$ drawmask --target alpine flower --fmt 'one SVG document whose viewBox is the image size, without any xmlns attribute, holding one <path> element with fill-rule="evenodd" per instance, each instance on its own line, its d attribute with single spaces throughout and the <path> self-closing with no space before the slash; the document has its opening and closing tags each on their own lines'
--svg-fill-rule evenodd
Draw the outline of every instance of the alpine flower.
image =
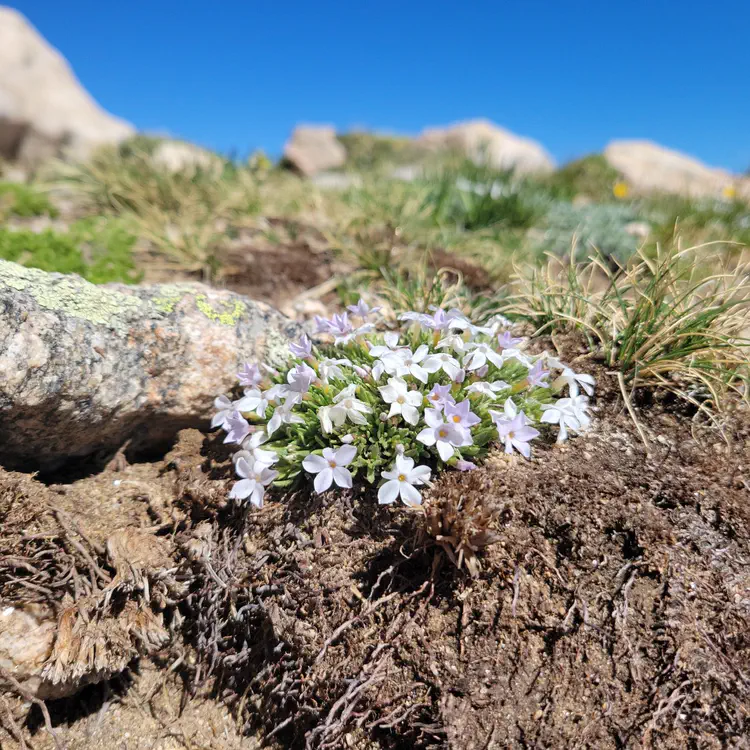
<svg viewBox="0 0 750 750">
<path fill-rule="evenodd" d="M 356 449 L 353 445 L 344 444 L 335 451 L 329 447 L 323 449 L 322 456 L 315 454 L 310 454 L 301 462 L 305 471 L 316 475 L 314 482 L 315 491 L 319 494 L 330 488 L 333 483 L 342 488 L 352 488 L 352 474 L 347 467 L 356 455 Z"/>
<path fill-rule="evenodd" d="M 431 473 L 430 467 L 424 466 L 416 466 L 412 458 L 402 455 L 397 455 L 391 470 L 382 472 L 382 476 L 386 481 L 380 488 L 378 494 L 378 504 L 392 504 L 399 496 L 403 503 L 410 506 L 421 505 L 422 500 L 421 493 L 415 488 L 429 481 Z"/>
</svg>

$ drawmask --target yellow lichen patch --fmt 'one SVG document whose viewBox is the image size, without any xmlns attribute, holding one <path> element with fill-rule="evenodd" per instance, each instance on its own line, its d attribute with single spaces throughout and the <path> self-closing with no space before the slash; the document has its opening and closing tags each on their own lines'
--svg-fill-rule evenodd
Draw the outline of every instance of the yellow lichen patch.
<svg viewBox="0 0 750 750">
<path fill-rule="evenodd" d="M 206 294 L 196 295 L 196 305 L 201 312 L 209 319 L 224 325 L 236 325 L 239 320 L 246 310 L 246 306 L 240 299 L 233 302 L 221 303 L 224 310 L 217 310 L 209 303 Z"/>
</svg>

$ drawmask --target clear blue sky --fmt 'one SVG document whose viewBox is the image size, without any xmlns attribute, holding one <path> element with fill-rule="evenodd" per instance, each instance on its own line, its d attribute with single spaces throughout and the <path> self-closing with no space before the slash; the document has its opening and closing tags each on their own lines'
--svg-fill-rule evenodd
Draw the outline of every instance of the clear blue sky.
<svg viewBox="0 0 750 750">
<path fill-rule="evenodd" d="M 278 155 L 289 132 L 298 121 L 333 123 L 341 130 L 357 126 L 416 134 L 422 127 L 482 116 L 542 142 L 559 161 L 600 149 L 612 138 L 647 138 L 693 154 L 713 165 L 744 171 L 750 164 L 750 0 L 546 0 L 482 1 L 306 0 L 178 0 L 28 0 L 12 3 L 67 57 L 84 85 L 103 106 L 144 130 L 165 131 L 219 150 L 246 153 L 257 146 Z"/>
</svg>

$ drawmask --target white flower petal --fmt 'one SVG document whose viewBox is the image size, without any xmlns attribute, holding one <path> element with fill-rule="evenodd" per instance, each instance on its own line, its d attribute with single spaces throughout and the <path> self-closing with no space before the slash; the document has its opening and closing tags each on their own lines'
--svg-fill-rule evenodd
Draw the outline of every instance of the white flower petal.
<svg viewBox="0 0 750 750">
<path fill-rule="evenodd" d="M 379 504 L 391 504 L 395 501 L 399 494 L 399 487 L 400 483 L 396 479 L 392 479 L 380 487 L 378 494 L 378 500 Z M 383 472 L 383 476 L 385 476 L 387 472 Z"/>
<path fill-rule="evenodd" d="M 409 506 L 414 506 L 421 505 L 422 499 L 420 492 L 413 486 L 405 482 L 400 483 L 400 492 L 402 501 Z"/>
<path fill-rule="evenodd" d="M 333 471 L 333 477 L 337 485 L 344 488 L 352 488 L 352 476 L 350 471 L 346 468 L 342 466 L 337 466 Z"/>
<path fill-rule="evenodd" d="M 345 466 L 349 465 L 356 455 L 357 451 L 355 446 L 349 444 L 343 445 L 336 451 L 334 459 L 339 466 Z"/>
<path fill-rule="evenodd" d="M 327 465 L 326 468 L 319 472 L 315 478 L 314 483 L 315 491 L 319 494 L 327 490 L 331 485 L 333 481 L 333 470 Z"/>
<path fill-rule="evenodd" d="M 455 451 L 453 446 L 447 442 L 440 439 L 437 443 L 437 450 L 440 457 L 443 461 L 446 461 L 453 456 Z"/>
<path fill-rule="evenodd" d="M 303 460 L 302 465 L 304 469 L 310 473 L 319 473 L 329 466 L 328 462 L 321 456 L 314 454 L 310 454 Z"/>
</svg>

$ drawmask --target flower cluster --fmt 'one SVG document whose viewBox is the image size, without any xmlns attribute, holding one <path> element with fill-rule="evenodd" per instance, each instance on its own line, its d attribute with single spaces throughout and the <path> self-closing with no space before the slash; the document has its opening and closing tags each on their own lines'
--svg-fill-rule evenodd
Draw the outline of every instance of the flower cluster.
<svg viewBox="0 0 750 750">
<path fill-rule="evenodd" d="M 315 491 L 321 493 L 332 487 L 351 488 L 355 477 L 378 488 L 379 503 L 390 504 L 399 498 L 408 506 L 422 503 L 421 488 L 429 483 L 433 471 L 451 467 L 463 471 L 472 470 L 493 444 L 528 458 L 543 425 L 556 425 L 558 443 L 590 426 L 587 397 L 593 393 L 593 377 L 577 373 L 548 353 L 534 356 L 523 352 L 524 340 L 510 333 L 510 322 L 499 316 L 484 326 L 476 326 L 458 310 L 403 313 L 400 330 L 378 333 L 373 319 L 378 310 L 362 301 L 330 319 L 316 318 L 316 344 L 306 335 L 291 345 L 288 367 L 282 373 L 266 365 L 246 364 L 238 376 L 245 393 L 235 401 L 219 396 L 212 425 L 226 431 L 225 442 L 239 445 L 233 460 L 238 477 L 230 496 L 261 508 L 268 486 L 287 487 L 312 478 Z"/>
</svg>

